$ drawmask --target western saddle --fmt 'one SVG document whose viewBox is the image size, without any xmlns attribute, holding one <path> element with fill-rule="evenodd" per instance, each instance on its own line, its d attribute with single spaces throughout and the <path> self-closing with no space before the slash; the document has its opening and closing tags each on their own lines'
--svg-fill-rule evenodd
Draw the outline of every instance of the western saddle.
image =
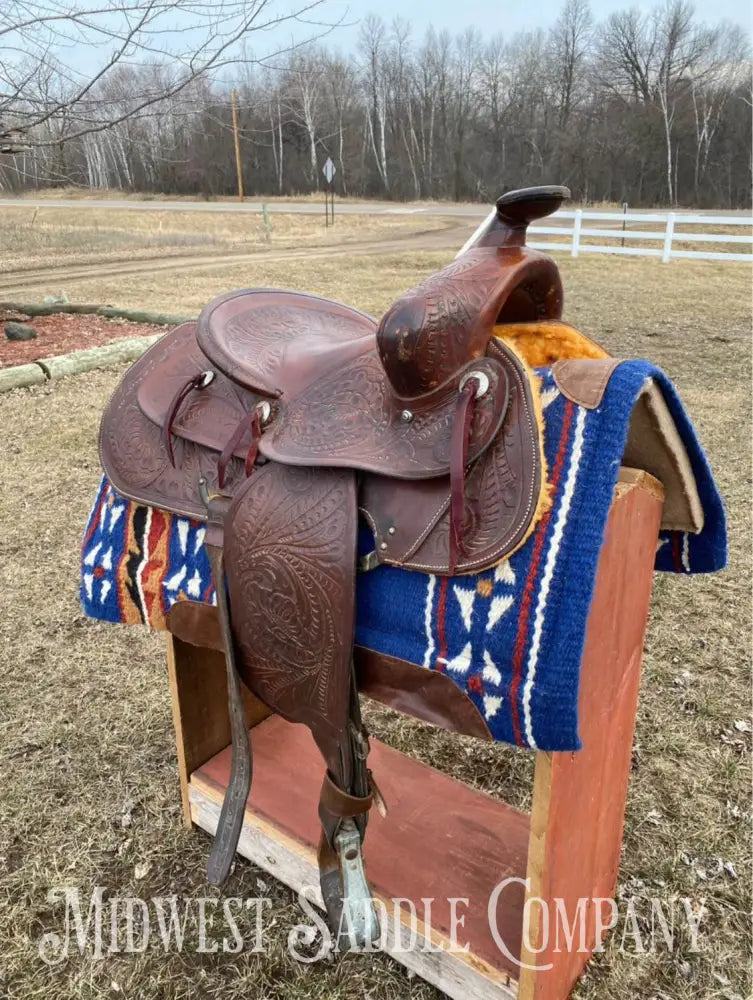
<svg viewBox="0 0 753 1000">
<path fill-rule="evenodd" d="M 351 946 L 374 940 L 379 930 L 363 868 L 361 849 L 370 806 L 383 803 L 367 765 L 368 737 L 361 720 L 353 663 L 356 573 L 384 564 L 446 575 L 476 572 L 493 566 L 523 544 L 547 504 L 535 378 L 512 344 L 499 337 L 500 323 L 535 331 L 538 323 L 559 320 L 564 295 L 554 261 L 525 246 L 527 224 L 556 210 L 569 193 L 565 187 L 540 187 L 502 195 L 493 223 L 453 262 L 398 299 L 379 322 L 353 308 L 315 296 L 272 289 L 241 290 L 220 296 L 205 307 L 196 323 L 186 323 L 165 336 L 128 370 L 102 417 L 100 459 L 114 488 L 128 499 L 206 522 L 205 544 L 211 561 L 227 668 L 233 753 L 230 779 L 209 864 L 209 882 L 225 880 L 234 857 L 251 782 L 251 755 L 242 705 L 240 680 L 276 714 L 309 727 L 326 764 L 319 807 L 322 830 L 319 849 L 321 888 L 331 925 L 341 926 L 345 905 Z M 374 536 L 374 551 L 357 561 L 359 511 Z"/>
</svg>

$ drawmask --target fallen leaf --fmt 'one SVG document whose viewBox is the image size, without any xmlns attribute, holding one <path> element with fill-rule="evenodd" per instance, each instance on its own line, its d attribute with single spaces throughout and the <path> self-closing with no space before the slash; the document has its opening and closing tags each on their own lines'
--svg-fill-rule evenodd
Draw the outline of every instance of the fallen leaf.
<svg viewBox="0 0 753 1000">
<path fill-rule="evenodd" d="M 152 866 L 150 861 L 145 861 L 137 864 L 134 869 L 134 877 L 137 881 L 143 879 L 149 872 Z"/>
</svg>

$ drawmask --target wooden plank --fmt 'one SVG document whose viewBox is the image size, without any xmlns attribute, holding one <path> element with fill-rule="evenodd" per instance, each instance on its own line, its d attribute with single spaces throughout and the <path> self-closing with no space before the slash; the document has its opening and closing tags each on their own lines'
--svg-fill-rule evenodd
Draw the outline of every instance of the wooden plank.
<svg viewBox="0 0 753 1000">
<path fill-rule="evenodd" d="M 175 731 L 179 776 L 184 823 L 190 827 L 192 823 L 188 798 L 189 775 L 227 745 L 231 739 L 228 713 L 225 656 L 219 651 L 194 646 L 167 633 L 167 660 L 173 722 Z M 247 724 L 251 727 L 268 716 L 271 712 L 244 687 L 243 692 Z"/>
<path fill-rule="evenodd" d="M 489 898 L 497 885 L 508 876 L 522 880 L 526 869 L 529 826 L 528 816 L 372 739 L 370 762 L 390 809 L 386 820 L 373 810 L 364 847 L 368 878 L 375 895 L 383 900 L 404 899 L 413 901 L 420 923 L 429 923 L 438 940 L 449 941 L 454 911 L 465 920 L 456 933 L 459 946 L 469 943 L 470 953 L 435 960 L 443 967 L 444 963 L 469 965 L 485 983 L 485 990 L 503 988 L 508 992 L 451 992 L 427 967 L 415 970 L 453 996 L 511 996 L 515 990 L 524 894 L 522 884 L 510 885 L 496 910 L 497 930 L 513 958 L 506 958 L 498 949 L 488 918 Z M 246 816 L 247 837 L 240 852 L 296 890 L 319 883 L 314 854 L 319 835 L 317 808 L 323 768 L 308 730 L 272 716 L 253 730 L 254 778 Z M 213 834 L 217 821 L 210 804 L 219 805 L 228 780 L 231 751 L 227 748 L 191 775 L 190 790 L 193 821 Z M 428 961 L 426 954 L 394 955 L 405 964 Z M 432 899 L 429 921 L 422 900 Z M 453 899 L 468 900 L 468 904 L 449 902 Z"/>
<path fill-rule="evenodd" d="M 549 914 L 549 939 L 544 941 L 540 906 L 532 906 L 529 936 L 534 952 L 523 946 L 522 957 L 526 965 L 553 965 L 549 971 L 521 971 L 519 1000 L 565 1000 L 603 934 L 598 933 L 596 903 L 585 904 L 585 949 L 580 953 L 578 935 L 573 950 L 568 950 L 561 935 L 559 952 L 554 931 L 557 919 L 555 900 L 561 899 L 571 925 L 575 919 L 579 900 L 612 899 L 617 883 L 645 629 L 652 585 L 654 557 L 664 495 L 659 482 L 642 471 L 624 470 L 618 483 L 598 567 L 595 591 L 590 611 L 581 672 L 579 704 L 579 723 L 583 749 L 578 753 L 539 754 L 537 760 L 528 865 L 529 895 L 546 901 Z M 609 908 L 603 903 L 602 916 L 608 922 Z"/>
<path fill-rule="evenodd" d="M 513 1000 L 517 995 L 517 986 L 514 980 L 470 954 L 451 952 L 452 941 L 441 934 L 429 931 L 425 924 L 418 921 L 414 937 L 404 910 L 400 910 L 399 921 L 389 921 L 384 928 L 385 951 L 402 964 L 455 1000 Z M 240 854 L 297 891 L 304 887 L 311 890 L 309 898 L 321 904 L 315 848 L 281 832 L 277 826 L 249 811 L 246 816 L 238 847 Z M 214 836 L 221 808 L 221 793 L 215 786 L 198 779 L 191 782 L 190 790 L 192 814 L 198 826 Z M 374 898 L 392 913 L 391 901 L 374 892 Z"/>
</svg>

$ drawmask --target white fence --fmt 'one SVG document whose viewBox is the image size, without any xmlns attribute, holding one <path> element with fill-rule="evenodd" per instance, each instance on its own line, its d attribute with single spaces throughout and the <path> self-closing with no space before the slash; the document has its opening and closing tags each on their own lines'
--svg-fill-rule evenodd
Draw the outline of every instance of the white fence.
<svg viewBox="0 0 753 1000">
<path fill-rule="evenodd" d="M 531 225 L 528 230 L 534 238 L 526 243 L 535 248 L 549 250 L 569 250 L 574 257 L 587 253 L 598 253 L 659 257 L 666 263 L 673 259 L 690 259 L 736 261 L 753 261 L 753 254 L 728 251 L 701 250 L 674 248 L 672 244 L 717 244 L 753 246 L 753 236 L 750 232 L 753 222 L 752 217 L 697 215 L 671 212 L 662 214 L 590 212 L 579 210 L 557 212 L 551 219 L 573 219 L 572 226 Z M 745 235 L 718 233 L 713 229 L 744 226 L 750 231 Z M 569 243 L 539 242 L 535 240 L 538 235 L 570 237 Z M 663 224 L 663 230 L 622 228 L 630 223 Z M 623 245 L 633 240 L 661 242 L 659 247 Z M 583 237 L 594 237 L 615 241 L 604 244 L 583 243 Z M 612 223 L 609 228 L 587 226 L 583 224 L 591 221 Z M 689 225 L 706 227 L 706 231 L 686 231 L 684 227 Z"/>
<path fill-rule="evenodd" d="M 537 249 L 567 251 L 574 257 L 584 254 L 611 254 L 656 257 L 667 263 L 673 259 L 691 259 L 753 262 L 753 252 L 742 253 L 726 250 L 686 249 L 688 244 L 713 244 L 753 246 L 753 217 L 689 214 L 677 212 L 657 213 L 623 213 L 590 211 L 578 209 L 573 211 L 559 211 L 549 217 L 549 221 L 572 220 L 572 225 L 531 225 L 528 229 L 527 245 Z M 491 227 L 497 212 L 492 211 L 463 247 L 461 253 L 475 243 Z M 730 227 L 747 227 L 748 234 L 722 233 L 717 230 Z M 661 224 L 663 229 L 628 228 L 629 224 L 639 223 L 643 226 Z M 569 240 L 540 242 L 538 236 L 555 236 Z M 630 245 L 630 241 L 657 242 L 660 246 Z M 582 242 L 593 237 L 612 241 L 607 243 Z M 705 231 L 686 231 L 685 226 L 705 227 Z M 592 221 L 603 225 L 595 227 L 583 225 Z"/>
</svg>

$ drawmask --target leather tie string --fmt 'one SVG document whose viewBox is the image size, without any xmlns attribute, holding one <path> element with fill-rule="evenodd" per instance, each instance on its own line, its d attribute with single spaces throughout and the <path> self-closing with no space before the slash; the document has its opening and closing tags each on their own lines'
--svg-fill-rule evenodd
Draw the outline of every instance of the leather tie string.
<svg viewBox="0 0 753 1000">
<path fill-rule="evenodd" d="M 243 417 L 223 449 L 217 463 L 219 488 L 223 490 L 225 486 L 227 467 L 229 462 L 247 431 L 250 430 L 252 439 L 245 460 L 245 472 L 246 476 L 250 475 L 258 455 L 258 447 L 261 436 L 261 421 L 259 411 L 255 409 Z"/>
<path fill-rule="evenodd" d="M 171 466 L 175 469 L 175 461 L 172 440 L 172 429 L 179 410 L 182 404 L 191 391 L 202 388 L 211 382 L 213 373 L 201 372 L 188 380 L 175 394 L 169 406 L 167 418 L 163 427 L 163 444 L 168 456 Z"/>
<path fill-rule="evenodd" d="M 469 378 L 459 394 L 454 419 L 451 442 L 450 463 L 450 482 L 451 490 L 449 556 L 449 570 L 451 576 L 455 573 L 460 555 L 464 554 L 463 528 L 465 512 L 465 479 L 469 442 L 479 382 L 476 378 Z"/>
</svg>

